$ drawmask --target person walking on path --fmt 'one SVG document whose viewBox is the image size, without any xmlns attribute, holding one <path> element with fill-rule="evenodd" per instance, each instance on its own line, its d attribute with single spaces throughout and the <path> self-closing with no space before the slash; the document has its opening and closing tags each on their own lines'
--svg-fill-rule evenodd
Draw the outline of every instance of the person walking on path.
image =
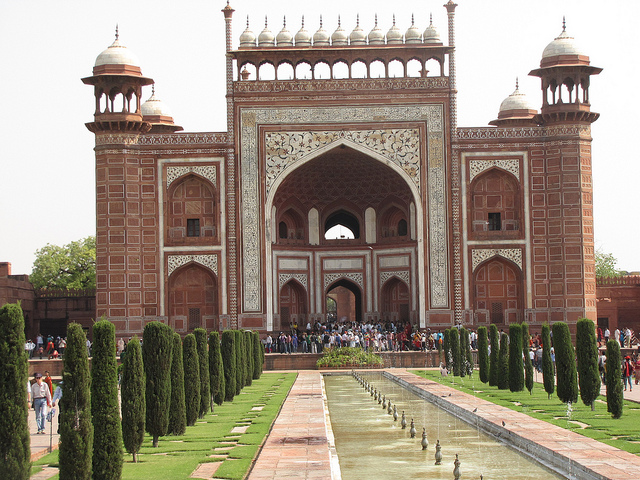
<svg viewBox="0 0 640 480">
<path fill-rule="evenodd" d="M 630 356 L 626 356 L 622 367 L 622 371 L 624 390 L 627 391 L 627 382 L 631 392 L 632 390 L 632 384 L 631 379 L 633 375 L 634 369 Z"/>
<path fill-rule="evenodd" d="M 61 381 L 57 384 L 52 400 L 52 407 L 55 407 L 57 402 L 62 398 L 62 389 L 63 381 Z M 58 406 L 58 423 L 57 432 L 59 435 L 60 415 L 60 406 Z"/>
<path fill-rule="evenodd" d="M 51 402 L 52 398 L 48 385 L 42 381 L 42 375 L 39 373 L 35 373 L 35 381 L 31 388 L 31 392 L 32 404 L 35 411 L 37 427 L 38 429 L 37 434 L 45 434 L 45 415 L 46 405 Z"/>
</svg>

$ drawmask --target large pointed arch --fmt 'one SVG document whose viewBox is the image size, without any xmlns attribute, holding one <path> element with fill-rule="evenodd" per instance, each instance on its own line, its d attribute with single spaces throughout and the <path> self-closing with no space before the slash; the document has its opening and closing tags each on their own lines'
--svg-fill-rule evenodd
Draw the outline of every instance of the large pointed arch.
<svg viewBox="0 0 640 480">
<path fill-rule="evenodd" d="M 343 277 L 329 284 L 325 291 L 325 296 L 331 296 L 332 292 L 336 295 L 337 311 L 337 320 L 342 322 L 346 316 L 347 321 L 361 323 L 363 320 L 363 293 L 360 287 L 356 283 L 345 277 Z M 353 296 L 347 300 L 343 294 L 346 291 L 350 292 Z M 323 313 L 327 313 L 325 310 Z"/>
</svg>

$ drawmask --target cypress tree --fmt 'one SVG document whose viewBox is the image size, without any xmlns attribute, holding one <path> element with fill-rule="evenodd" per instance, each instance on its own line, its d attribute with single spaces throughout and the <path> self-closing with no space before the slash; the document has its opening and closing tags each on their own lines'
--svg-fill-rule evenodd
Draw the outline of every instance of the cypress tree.
<svg viewBox="0 0 640 480">
<path fill-rule="evenodd" d="M 116 354 L 115 326 L 109 320 L 101 320 L 93 325 L 93 337 L 91 379 L 91 408 L 93 419 L 94 433 L 92 467 L 94 480 L 117 480 L 121 477 L 123 462 L 123 449 L 121 423 L 119 415 L 118 394 L 118 378 Z"/>
<path fill-rule="evenodd" d="M 142 350 L 146 381 L 145 397 L 146 401 L 146 419 L 145 423 L 146 431 L 153 437 L 153 447 L 157 447 L 159 437 L 167 435 L 171 394 L 171 365 L 173 338 L 172 329 L 167 325 L 157 321 L 147 323 L 144 329 Z"/>
<path fill-rule="evenodd" d="M 219 334 L 216 330 L 209 333 L 209 368 L 210 382 L 211 404 L 211 409 L 212 413 L 214 404 L 221 405 L 224 400 L 224 372 L 221 353 Z"/>
<path fill-rule="evenodd" d="M 543 346 L 542 365 L 543 383 L 549 399 L 554 392 L 555 388 L 554 365 L 551 356 L 551 345 L 550 328 L 548 324 L 543 324 L 541 331 L 541 338 Z"/>
<path fill-rule="evenodd" d="M 173 336 L 171 371 L 171 396 L 169 416 L 168 433 L 174 435 L 183 435 L 186 431 L 186 417 L 185 394 L 185 374 L 183 364 L 183 355 L 182 340 L 179 334 L 174 331 Z"/>
<path fill-rule="evenodd" d="M 188 426 L 194 426 L 198 417 L 200 410 L 201 398 L 199 356 L 197 350 L 197 341 L 195 335 L 192 333 L 185 336 L 183 348 L 185 387 L 186 422 Z"/>
<path fill-rule="evenodd" d="M 253 363 L 254 367 L 253 372 L 253 379 L 259 379 L 261 375 L 262 371 L 262 352 L 263 348 L 262 344 L 260 340 L 259 333 L 254 331 L 252 335 L 253 339 L 253 354 L 254 358 Z"/>
<path fill-rule="evenodd" d="M 464 352 L 466 356 L 463 360 L 466 368 L 466 372 L 469 377 L 471 377 L 473 373 L 474 369 L 474 363 L 469 335 L 469 331 L 465 329 L 465 348 Z"/>
<path fill-rule="evenodd" d="M 509 336 L 505 333 L 500 333 L 500 345 L 498 363 L 498 388 L 504 390 L 509 388 Z"/>
<path fill-rule="evenodd" d="M 243 344 L 243 336 L 241 330 L 234 330 L 235 341 L 234 346 L 235 349 L 236 367 L 235 371 L 236 375 L 236 395 L 239 395 L 241 391 L 244 386 L 244 380 L 245 376 L 244 371 Z"/>
<path fill-rule="evenodd" d="M 223 362 L 224 373 L 225 391 L 224 401 L 233 401 L 233 399 L 236 394 L 236 365 L 235 334 L 233 330 L 226 330 L 222 332 L 221 351 Z"/>
<path fill-rule="evenodd" d="M 621 358 L 620 347 L 617 341 L 613 339 L 607 342 L 606 349 L 606 384 L 607 406 L 607 411 L 610 412 L 613 418 L 617 419 L 621 417 L 623 412 L 623 388 L 621 374 L 622 359 Z"/>
<path fill-rule="evenodd" d="M 496 325 L 491 323 L 490 328 L 490 342 L 491 350 L 490 357 L 489 380 L 489 386 L 498 386 L 499 370 L 499 356 L 500 346 L 499 333 Z"/>
<path fill-rule="evenodd" d="M 577 374 L 574 349 L 571 340 L 570 332 L 568 326 L 565 322 L 555 322 L 552 327 L 557 370 L 556 389 L 558 398 L 564 403 L 577 403 L 578 395 Z"/>
<path fill-rule="evenodd" d="M 468 342 L 468 335 L 467 330 L 463 327 L 461 327 L 458 332 L 459 338 L 460 349 L 461 353 L 460 355 L 461 361 L 460 376 L 465 377 L 468 371 L 466 363 L 467 358 Z"/>
<path fill-rule="evenodd" d="M 577 367 L 579 375 L 579 387 L 581 399 L 585 405 L 591 406 L 591 411 L 595 410 L 595 401 L 600 393 L 600 388 L 601 384 L 598 367 L 598 352 L 595 326 L 592 320 L 582 318 L 577 321 L 576 344 Z"/>
<path fill-rule="evenodd" d="M 524 367 L 522 359 L 523 348 L 522 345 L 522 329 L 521 325 L 515 323 L 509 325 L 509 389 L 513 392 L 518 392 L 524 389 Z"/>
<path fill-rule="evenodd" d="M 449 329 L 445 329 L 443 333 L 443 341 L 444 359 L 445 365 L 448 371 L 451 372 L 452 356 L 450 346 Z"/>
<path fill-rule="evenodd" d="M 525 366 L 525 386 L 531 395 L 534 384 L 533 369 L 532 362 L 529 353 L 529 331 L 527 323 L 523 322 L 522 325 L 523 351 Z"/>
<path fill-rule="evenodd" d="M 254 364 L 253 345 L 253 335 L 251 331 L 246 330 L 244 333 L 244 343 L 245 349 L 246 367 L 247 365 L 246 374 L 246 378 L 245 382 L 247 386 L 251 386 L 253 379 Z"/>
<path fill-rule="evenodd" d="M 458 331 L 456 327 L 451 327 L 449 337 L 450 346 L 452 354 L 453 362 L 453 372 L 454 376 L 461 376 L 462 372 L 462 359 L 460 347 L 460 341 Z"/>
<path fill-rule="evenodd" d="M 489 358 L 488 347 L 487 328 L 483 326 L 478 328 L 478 353 L 479 375 L 481 382 L 486 383 L 489 381 Z"/>
<path fill-rule="evenodd" d="M 86 337 L 81 325 L 76 323 L 70 323 L 67 328 L 67 345 L 64 353 L 63 364 L 63 395 L 60 401 L 60 435 L 59 458 L 59 479 L 64 480 L 89 480 L 92 476 L 93 427 L 91 419 L 90 375 L 86 344 Z"/>
<path fill-rule="evenodd" d="M 209 359 L 209 354 L 207 348 L 207 333 L 205 329 L 201 328 L 196 328 L 193 332 L 195 336 L 199 363 L 200 383 L 200 399 L 199 418 L 204 418 L 205 414 L 209 412 L 210 404 L 210 396 Z"/>
<path fill-rule="evenodd" d="M 122 434 L 126 451 L 133 455 L 133 463 L 137 462 L 137 455 L 144 440 L 146 407 L 145 400 L 145 377 L 140 343 L 138 337 L 134 336 L 127 344 L 127 354 L 124 359 L 123 363 L 121 383 L 121 394 Z"/>
<path fill-rule="evenodd" d="M 28 381 L 28 359 L 25 349 L 24 319 L 22 310 L 19 304 L 5 304 L 0 310 L 0 364 L 3 370 L 0 376 L 0 403 L 2 410 L 0 417 L 0 431 L 4 433 L 0 437 L 0 457 L 3 461 L 2 466 L 3 474 L 8 478 L 19 480 L 29 479 L 31 462 L 26 386 Z"/>
</svg>

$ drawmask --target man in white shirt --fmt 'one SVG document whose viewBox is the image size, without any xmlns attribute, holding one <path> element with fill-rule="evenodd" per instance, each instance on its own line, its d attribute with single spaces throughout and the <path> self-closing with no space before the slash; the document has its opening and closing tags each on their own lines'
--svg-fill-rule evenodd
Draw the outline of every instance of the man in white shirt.
<svg viewBox="0 0 640 480">
<path fill-rule="evenodd" d="M 31 396 L 36 416 L 36 421 L 38 429 L 37 434 L 45 434 L 45 413 L 47 404 L 50 404 L 52 399 L 48 385 L 42 381 L 42 375 L 39 373 L 35 373 L 35 381 L 31 387 Z"/>
</svg>

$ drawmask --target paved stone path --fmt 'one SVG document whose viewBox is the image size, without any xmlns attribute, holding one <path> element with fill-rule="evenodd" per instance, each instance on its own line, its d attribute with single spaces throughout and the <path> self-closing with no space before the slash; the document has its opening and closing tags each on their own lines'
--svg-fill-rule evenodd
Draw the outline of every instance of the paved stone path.
<svg viewBox="0 0 640 480">
<path fill-rule="evenodd" d="M 317 371 L 300 371 L 296 380 L 281 410 L 248 478 L 249 480 L 284 479 L 288 478 L 325 480 L 339 478 L 339 470 L 336 477 L 331 475 L 332 467 L 329 438 L 326 427 L 321 374 Z"/>
</svg>

